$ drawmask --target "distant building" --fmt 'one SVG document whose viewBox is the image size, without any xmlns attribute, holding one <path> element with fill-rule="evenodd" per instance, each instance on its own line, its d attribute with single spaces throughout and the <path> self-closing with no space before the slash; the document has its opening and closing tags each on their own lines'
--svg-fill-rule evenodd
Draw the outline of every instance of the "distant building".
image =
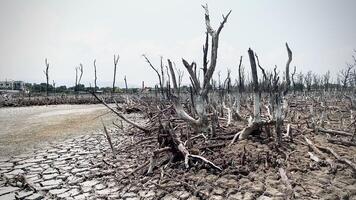
<svg viewBox="0 0 356 200">
<path fill-rule="evenodd" d="M 25 90 L 24 83 L 23 81 L 0 81 L 0 90 L 17 90 L 21 91 Z"/>
</svg>

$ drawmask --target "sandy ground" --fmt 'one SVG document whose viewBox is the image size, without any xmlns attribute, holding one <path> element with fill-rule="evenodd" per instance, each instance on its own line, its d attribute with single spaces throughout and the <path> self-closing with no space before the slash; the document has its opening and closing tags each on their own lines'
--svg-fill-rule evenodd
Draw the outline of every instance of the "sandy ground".
<svg viewBox="0 0 356 200">
<path fill-rule="evenodd" d="M 115 118 L 104 106 L 99 104 L 97 105 L 57 105 L 43 106 L 0 108 L 0 157 L 17 155 L 39 146 L 58 140 L 62 140 L 74 135 L 83 134 L 89 134 L 99 129 L 102 129 L 102 125 L 99 116 L 101 116 L 105 124 L 110 124 Z"/>
</svg>

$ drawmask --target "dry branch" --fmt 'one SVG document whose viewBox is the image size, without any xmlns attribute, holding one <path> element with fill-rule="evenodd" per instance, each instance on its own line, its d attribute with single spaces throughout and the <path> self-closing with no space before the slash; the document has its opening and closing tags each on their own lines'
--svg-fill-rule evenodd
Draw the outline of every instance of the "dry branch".
<svg viewBox="0 0 356 200">
<path fill-rule="evenodd" d="M 99 101 L 105 106 L 118 116 L 123 120 L 128 123 L 137 128 L 145 132 L 146 133 L 148 133 L 150 130 L 143 127 L 135 123 L 128 119 L 123 115 L 115 110 L 116 109 L 111 108 L 108 104 L 106 104 L 104 100 L 100 98 L 94 93 L 92 92 L 91 94 Z"/>
</svg>

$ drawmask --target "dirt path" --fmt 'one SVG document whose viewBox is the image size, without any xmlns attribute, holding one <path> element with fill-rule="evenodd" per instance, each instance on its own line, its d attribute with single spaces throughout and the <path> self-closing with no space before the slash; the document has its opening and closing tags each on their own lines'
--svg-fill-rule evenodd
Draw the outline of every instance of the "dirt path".
<svg viewBox="0 0 356 200">
<path fill-rule="evenodd" d="M 113 115 L 107 111 L 105 107 L 101 105 L 53 105 L 49 106 L 38 106 L 26 107 L 4 108 L 0 108 L 0 157 L 17 155 L 35 147 L 57 140 L 62 140 L 69 137 L 69 136 L 81 134 L 89 134 L 97 130 L 102 128 L 99 116 L 103 115 L 102 117 L 105 123 L 110 123 L 114 119 Z"/>
</svg>

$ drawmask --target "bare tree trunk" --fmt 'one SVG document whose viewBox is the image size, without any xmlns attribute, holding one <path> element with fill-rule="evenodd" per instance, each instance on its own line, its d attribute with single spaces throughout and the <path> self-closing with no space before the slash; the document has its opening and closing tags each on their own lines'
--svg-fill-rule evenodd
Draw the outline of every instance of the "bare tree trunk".
<svg viewBox="0 0 356 200">
<path fill-rule="evenodd" d="M 160 90 L 163 98 L 163 85 L 162 78 L 160 74 L 157 69 L 153 66 L 149 59 L 147 58 L 145 54 L 141 55 L 144 57 L 146 61 L 149 65 L 156 73 L 158 77 L 159 80 Z"/>
<path fill-rule="evenodd" d="M 96 63 L 96 58 L 94 61 L 94 74 L 95 72 L 94 76 L 95 74 L 94 79 L 94 92 L 98 91 L 97 90 L 97 78 Z"/>
<path fill-rule="evenodd" d="M 48 95 L 49 90 L 48 92 L 49 85 L 49 73 L 48 75 L 49 68 L 49 64 L 47 60 L 47 57 L 45 60 L 46 69 L 45 67 L 44 73 L 46 77 L 46 96 L 48 96 Z"/>
<path fill-rule="evenodd" d="M 128 93 L 128 89 L 127 82 L 126 75 L 124 77 L 125 85 L 125 89 L 126 95 Z"/>
<path fill-rule="evenodd" d="M 242 58 L 243 58 L 241 55 L 238 69 L 239 81 L 239 87 L 238 89 L 240 94 L 242 94 L 242 93 L 244 89 L 244 84 L 242 68 Z"/>
<path fill-rule="evenodd" d="M 116 72 L 118 61 L 120 57 L 118 53 L 117 58 L 115 54 L 114 56 L 114 69 L 113 80 L 112 93 L 115 93 L 115 86 L 116 76 Z"/>
<path fill-rule="evenodd" d="M 287 43 L 286 42 L 286 46 L 288 54 L 288 60 L 286 64 L 286 69 L 285 74 L 286 72 L 285 76 L 286 74 L 286 86 L 284 92 L 283 91 L 284 96 L 287 94 L 290 86 L 290 82 L 289 67 L 292 60 L 292 52 L 289 47 Z"/>
<path fill-rule="evenodd" d="M 251 70 L 253 81 L 254 100 L 254 120 L 255 122 L 259 122 L 260 120 L 260 105 L 261 95 L 259 90 L 258 79 L 257 69 L 255 59 L 254 53 L 250 48 L 248 51 L 251 66 Z"/>
</svg>

